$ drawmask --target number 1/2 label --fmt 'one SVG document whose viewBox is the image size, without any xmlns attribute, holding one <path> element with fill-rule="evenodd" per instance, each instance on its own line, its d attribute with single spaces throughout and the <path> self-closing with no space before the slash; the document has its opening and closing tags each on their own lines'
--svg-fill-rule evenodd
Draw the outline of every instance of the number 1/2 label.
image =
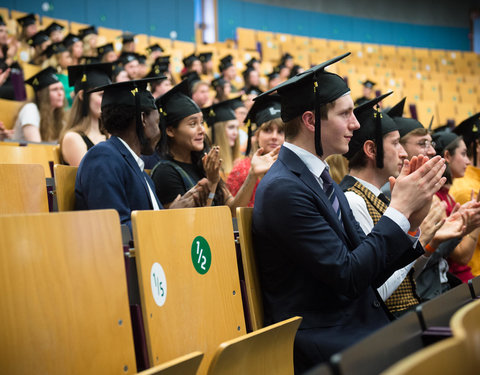
<svg viewBox="0 0 480 375">
<path fill-rule="evenodd" d="M 210 247 L 206 239 L 201 236 L 197 236 L 193 241 L 191 248 L 191 254 L 193 265 L 195 269 L 198 273 L 203 275 L 207 273 L 211 265 L 211 252 Z"/>
<path fill-rule="evenodd" d="M 159 263 L 153 263 L 151 270 L 151 285 L 153 297 L 155 301 L 158 306 L 163 306 L 165 302 L 167 294 L 167 283 L 164 271 L 162 267 Z"/>
</svg>

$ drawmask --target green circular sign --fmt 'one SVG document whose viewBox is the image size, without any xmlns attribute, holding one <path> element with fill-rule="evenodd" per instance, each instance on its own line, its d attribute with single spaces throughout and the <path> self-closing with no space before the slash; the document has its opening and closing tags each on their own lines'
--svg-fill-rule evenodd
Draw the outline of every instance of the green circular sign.
<svg viewBox="0 0 480 375">
<path fill-rule="evenodd" d="M 210 247 L 206 239 L 201 236 L 197 236 L 193 241 L 191 248 L 191 254 L 193 265 L 195 269 L 198 273 L 203 275 L 207 273 L 211 265 L 211 252 Z"/>
</svg>

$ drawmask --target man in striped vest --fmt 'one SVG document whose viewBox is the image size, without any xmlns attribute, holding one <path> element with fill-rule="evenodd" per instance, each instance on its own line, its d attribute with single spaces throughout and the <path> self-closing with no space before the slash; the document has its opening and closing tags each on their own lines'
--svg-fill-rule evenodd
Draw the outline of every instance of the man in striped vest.
<svg viewBox="0 0 480 375">
<path fill-rule="evenodd" d="M 355 108 L 354 113 L 361 125 L 360 129 L 354 131 L 349 147 L 349 151 L 345 155 L 349 161 L 350 174 L 345 177 L 340 185 L 344 192 L 355 218 L 359 223 L 365 234 L 369 233 L 382 216 L 389 204 L 389 199 L 382 194 L 380 189 L 388 180 L 390 176 L 397 177 L 400 171 L 407 154 L 400 142 L 400 136 L 397 125 L 387 114 L 378 112 L 374 107 L 389 94 L 385 94 L 367 102 Z M 405 267 L 398 270 L 379 288 L 378 292 L 389 310 L 393 315 L 398 316 L 420 303 L 419 298 L 416 293 L 414 277 L 415 271 L 420 272 L 428 258 L 423 255 L 419 258 Z"/>
</svg>

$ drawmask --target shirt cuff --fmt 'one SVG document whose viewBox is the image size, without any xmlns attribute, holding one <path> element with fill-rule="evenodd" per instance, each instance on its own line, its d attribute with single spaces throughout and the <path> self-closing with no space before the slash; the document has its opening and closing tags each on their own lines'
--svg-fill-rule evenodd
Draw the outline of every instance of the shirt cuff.
<svg viewBox="0 0 480 375">
<path fill-rule="evenodd" d="M 389 218 L 397 224 L 406 234 L 410 228 L 410 224 L 407 218 L 399 211 L 392 207 L 388 207 L 384 213 L 385 216 Z"/>
</svg>

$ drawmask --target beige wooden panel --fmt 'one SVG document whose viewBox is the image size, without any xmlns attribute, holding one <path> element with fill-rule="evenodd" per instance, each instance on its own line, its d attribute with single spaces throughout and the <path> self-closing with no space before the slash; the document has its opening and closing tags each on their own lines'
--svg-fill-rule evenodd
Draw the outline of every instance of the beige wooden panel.
<svg viewBox="0 0 480 375">
<path fill-rule="evenodd" d="M 75 206 L 75 184 L 78 167 L 56 164 L 54 167 L 54 173 L 56 192 L 57 203 L 59 211 L 73 211 Z"/>
<path fill-rule="evenodd" d="M 256 50 L 256 34 L 255 30 L 251 29 L 241 28 L 237 28 L 236 31 L 237 41 L 237 45 L 239 49 L 254 50 Z"/>
<path fill-rule="evenodd" d="M 0 214 L 42 213 L 46 213 L 49 211 L 44 168 L 37 164 L 0 164 Z"/>
<path fill-rule="evenodd" d="M 446 100 L 448 101 L 442 101 L 438 103 L 438 122 L 441 126 L 446 124 L 448 120 L 454 120 L 456 116 L 455 115 L 455 102 L 451 100 Z"/>
<path fill-rule="evenodd" d="M 0 276 L 0 290 L 3 305 L 0 309 L 0 331 L 2 335 L 0 346 L 0 367 L 5 374 L 136 374 L 136 368 L 120 229 L 118 212 L 111 210 L 74 212 L 0 216 L 0 247 L 3 251 Z"/>
<path fill-rule="evenodd" d="M 123 34 L 123 31 L 118 29 L 114 29 L 103 27 L 99 27 L 97 28 L 99 37 L 103 37 L 104 39 L 104 43 L 97 43 L 97 45 L 100 45 L 108 43 L 112 43 L 116 44 L 118 42 L 122 43 L 121 42 L 120 36 Z"/>
<path fill-rule="evenodd" d="M 433 116 L 434 116 L 433 127 L 437 127 L 438 123 L 437 105 L 435 101 L 418 101 L 414 104 L 416 105 L 418 120 L 422 123 L 424 127 L 428 127 Z"/>
<path fill-rule="evenodd" d="M 161 365 L 156 366 L 144 371 L 137 374 L 139 375 L 195 375 L 201 362 L 203 357 L 203 353 L 199 352 L 194 352 L 178 358 L 168 362 Z"/>
<path fill-rule="evenodd" d="M 0 99 L 0 122 L 3 122 L 4 127 L 7 129 L 13 129 L 18 113 L 21 108 L 27 102 L 16 101 L 14 100 Z"/>
<path fill-rule="evenodd" d="M 262 295 L 256 260 L 253 247 L 251 230 L 252 228 L 252 220 L 253 208 L 242 207 L 236 209 L 236 213 L 239 232 L 239 238 L 242 257 L 242 263 L 245 279 L 246 288 L 249 311 L 253 331 L 257 330 L 263 327 L 263 308 Z"/>
<path fill-rule="evenodd" d="M 70 24 L 70 32 L 74 34 L 78 34 L 79 30 L 82 29 L 86 28 L 90 26 L 89 24 L 85 24 L 71 21 Z"/>
<path fill-rule="evenodd" d="M 227 206 L 217 207 L 154 211 L 137 211 L 132 213 L 132 222 L 137 261 L 138 278 L 150 360 L 153 366 L 198 349 L 206 354 L 198 372 L 203 375 L 217 347 L 222 342 L 246 333 L 239 281 L 230 210 Z M 211 265 L 208 269 L 207 247 L 197 243 L 199 235 L 208 242 L 211 255 Z M 158 305 L 154 299 L 154 294 L 165 297 L 163 305 Z M 194 268 L 203 265 L 208 272 L 201 274 Z M 156 265 L 160 265 L 165 275 L 163 282 Z"/>
<path fill-rule="evenodd" d="M 217 351 L 209 369 L 208 375 L 220 375 L 227 374 L 232 375 L 255 374 L 265 374 L 288 375 L 293 374 L 293 345 L 296 333 L 302 319 L 301 317 L 295 317 L 256 331 L 235 339 L 222 343 Z"/>
<path fill-rule="evenodd" d="M 28 144 L 27 146 L 11 147 L 4 147 L 0 148 L 0 163 L 7 164 L 41 164 L 44 169 L 46 177 L 52 177 L 49 162 L 58 163 L 54 154 L 54 145 L 40 144 Z"/>
<path fill-rule="evenodd" d="M 49 26 L 52 22 L 55 22 L 61 25 L 66 29 L 63 30 L 65 37 L 68 33 L 69 27 L 69 22 L 66 20 L 54 18 L 46 16 L 42 16 L 42 28 L 44 28 L 44 29 Z"/>
</svg>

